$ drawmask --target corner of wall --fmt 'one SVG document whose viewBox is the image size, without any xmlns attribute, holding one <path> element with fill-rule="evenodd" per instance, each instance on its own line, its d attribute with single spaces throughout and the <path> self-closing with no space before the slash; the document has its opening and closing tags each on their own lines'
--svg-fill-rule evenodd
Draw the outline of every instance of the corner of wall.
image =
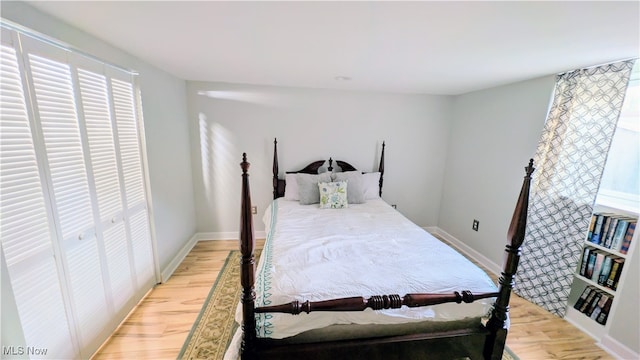
<svg viewBox="0 0 640 360">
<path fill-rule="evenodd" d="M 198 240 L 198 234 L 194 234 L 185 244 L 179 251 L 176 255 L 169 263 L 161 272 L 161 277 L 160 282 L 163 283 L 167 282 L 172 275 L 196 244 Z"/>
</svg>

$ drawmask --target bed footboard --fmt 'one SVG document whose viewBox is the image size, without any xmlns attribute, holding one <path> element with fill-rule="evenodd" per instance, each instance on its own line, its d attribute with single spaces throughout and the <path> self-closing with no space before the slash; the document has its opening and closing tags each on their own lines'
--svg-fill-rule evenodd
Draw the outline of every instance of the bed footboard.
<svg viewBox="0 0 640 360">
<path fill-rule="evenodd" d="M 242 187 L 241 214 L 240 225 L 241 275 L 240 273 L 242 290 L 241 297 L 243 320 L 242 326 L 243 336 L 241 347 L 242 358 L 253 358 L 256 336 L 255 303 L 254 279 L 255 273 L 255 260 L 254 251 L 255 243 L 253 227 L 253 222 L 251 210 L 251 196 L 249 184 L 249 177 L 248 170 L 250 165 L 247 161 L 246 153 L 243 153 L 243 160 L 241 164 L 242 172 Z"/>
<path fill-rule="evenodd" d="M 296 301 L 286 304 L 255 308 L 254 276 L 255 266 L 253 225 L 251 211 L 251 200 L 248 176 L 249 163 L 243 153 L 242 170 L 242 194 L 240 230 L 242 305 L 243 322 L 242 359 L 280 358 L 295 358 L 302 354 L 309 354 L 308 358 L 323 358 L 331 359 L 341 355 L 358 358 L 365 352 L 374 348 L 387 349 L 397 356 L 399 350 L 397 346 L 402 345 L 402 351 L 409 350 L 413 353 L 427 350 L 431 356 L 444 346 L 467 350 L 468 356 L 474 359 L 479 358 L 501 360 L 506 342 L 509 313 L 509 301 L 520 256 L 520 248 L 524 239 L 525 233 L 531 176 L 534 170 L 532 159 L 525 169 L 526 173 L 508 232 L 508 242 L 505 249 L 505 257 L 498 292 L 477 294 L 466 291 L 449 294 L 408 294 L 402 297 L 396 294 L 390 295 L 373 296 L 369 298 L 354 297 L 312 302 L 307 301 L 302 303 Z M 393 336 L 343 341 L 334 341 L 318 343 L 290 345 L 279 345 L 277 341 L 256 338 L 256 313 L 278 312 L 294 314 L 315 311 L 361 311 L 368 308 L 376 310 L 392 308 L 426 306 L 449 302 L 471 302 L 478 299 L 496 297 L 490 320 L 483 326 L 452 332 L 416 334 L 407 336 Z M 276 194 L 277 179 L 274 175 L 274 197 Z M 443 359 L 452 354 L 444 352 Z M 277 165 L 274 165 L 274 174 L 277 174 Z"/>
<path fill-rule="evenodd" d="M 424 293 L 414 294 L 407 294 L 402 297 L 396 294 L 388 295 L 377 295 L 369 298 L 359 297 L 352 297 L 312 302 L 308 301 L 302 302 L 296 301 L 286 304 L 262 307 L 255 308 L 255 313 L 272 313 L 276 312 L 297 315 L 303 312 L 307 313 L 321 311 L 363 311 L 369 307 L 373 310 L 392 309 L 402 308 L 402 306 L 413 307 L 429 306 L 446 303 L 470 303 L 478 299 L 498 297 L 499 293 L 490 293 L 474 294 L 469 291 L 462 291 L 462 293 L 456 291 L 451 294 L 428 294 Z"/>
<path fill-rule="evenodd" d="M 535 169 L 533 166 L 533 159 L 530 159 L 529 163 L 525 170 L 526 173 L 507 234 L 507 238 L 508 242 L 505 249 L 505 258 L 501 275 L 499 282 L 499 294 L 497 298 L 489 321 L 486 326 L 489 331 L 489 334 L 486 339 L 483 354 L 485 359 L 501 359 L 505 346 L 508 329 L 509 309 L 509 305 L 511 293 L 515 280 L 515 276 L 519 262 L 521 252 L 520 248 L 524 240 L 526 226 L 531 176 Z"/>
</svg>

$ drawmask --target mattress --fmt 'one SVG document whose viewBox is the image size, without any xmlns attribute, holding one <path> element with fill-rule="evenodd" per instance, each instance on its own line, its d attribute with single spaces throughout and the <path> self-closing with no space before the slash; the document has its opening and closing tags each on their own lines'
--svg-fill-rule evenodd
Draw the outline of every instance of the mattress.
<svg viewBox="0 0 640 360">
<path fill-rule="evenodd" d="M 287 303 L 294 301 L 317 301 L 345 297 L 416 293 L 451 293 L 468 289 L 474 293 L 497 292 L 496 286 L 485 272 L 456 251 L 407 219 L 381 199 L 369 200 L 363 204 L 351 204 L 345 209 L 319 209 L 317 205 L 304 205 L 280 198 L 272 202 L 264 215 L 267 237 L 263 251 L 258 263 L 255 286 L 257 307 Z M 427 321 L 446 322 L 462 321 L 487 316 L 495 299 L 489 297 L 470 304 L 441 304 L 433 306 L 356 312 L 319 312 L 296 315 L 272 313 L 256 315 L 257 337 L 280 339 L 292 337 L 302 333 L 337 325 L 408 324 Z M 237 311 L 236 318 L 241 322 L 241 312 Z"/>
</svg>

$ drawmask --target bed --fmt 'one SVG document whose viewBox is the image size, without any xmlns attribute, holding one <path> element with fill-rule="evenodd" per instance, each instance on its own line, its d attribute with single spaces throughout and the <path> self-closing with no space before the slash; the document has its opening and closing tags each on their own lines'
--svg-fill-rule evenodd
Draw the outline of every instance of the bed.
<svg viewBox="0 0 640 360">
<path fill-rule="evenodd" d="M 243 153 L 240 244 L 242 292 L 238 315 L 242 325 L 237 337 L 242 359 L 334 359 L 338 358 L 375 359 L 454 358 L 501 359 L 509 326 L 508 306 L 525 229 L 529 188 L 533 163 L 529 163 L 508 233 L 504 267 L 498 286 L 483 271 L 460 254 L 411 222 L 381 199 L 384 171 L 384 143 L 377 172 L 363 173 L 345 161 L 319 160 L 299 170 L 285 173 L 285 179 L 279 179 L 277 141 L 274 141 L 273 200 L 264 217 L 267 240 L 256 267 L 247 157 Z"/>
</svg>

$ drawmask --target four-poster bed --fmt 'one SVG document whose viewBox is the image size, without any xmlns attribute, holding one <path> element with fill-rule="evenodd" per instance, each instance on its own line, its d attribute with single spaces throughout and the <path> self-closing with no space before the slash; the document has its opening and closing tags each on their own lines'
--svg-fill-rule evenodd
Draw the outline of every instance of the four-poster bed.
<svg viewBox="0 0 640 360">
<path fill-rule="evenodd" d="M 376 176 L 379 186 L 377 195 L 343 209 L 322 210 L 316 205 L 286 199 L 286 182 L 278 177 L 277 144 L 274 140 L 273 187 L 274 201 L 265 216 L 267 240 L 256 272 L 247 157 L 243 153 L 240 242 L 241 254 L 241 285 L 242 359 L 291 359 L 382 358 L 386 359 L 433 358 L 449 359 L 463 357 L 491 359 L 501 359 L 508 330 L 508 306 L 525 229 L 530 179 L 534 169 L 530 161 L 509 229 L 504 268 L 497 288 L 483 271 L 456 252 L 413 224 L 381 200 L 384 169 L 384 143 Z M 326 162 L 320 159 L 298 171 L 287 172 L 289 182 L 296 176 L 316 176 Z M 340 160 L 336 165 L 354 180 L 361 173 L 348 163 Z M 329 159 L 324 180 L 333 172 L 333 160 Z M 346 191 L 361 191 L 352 186 Z"/>
</svg>

